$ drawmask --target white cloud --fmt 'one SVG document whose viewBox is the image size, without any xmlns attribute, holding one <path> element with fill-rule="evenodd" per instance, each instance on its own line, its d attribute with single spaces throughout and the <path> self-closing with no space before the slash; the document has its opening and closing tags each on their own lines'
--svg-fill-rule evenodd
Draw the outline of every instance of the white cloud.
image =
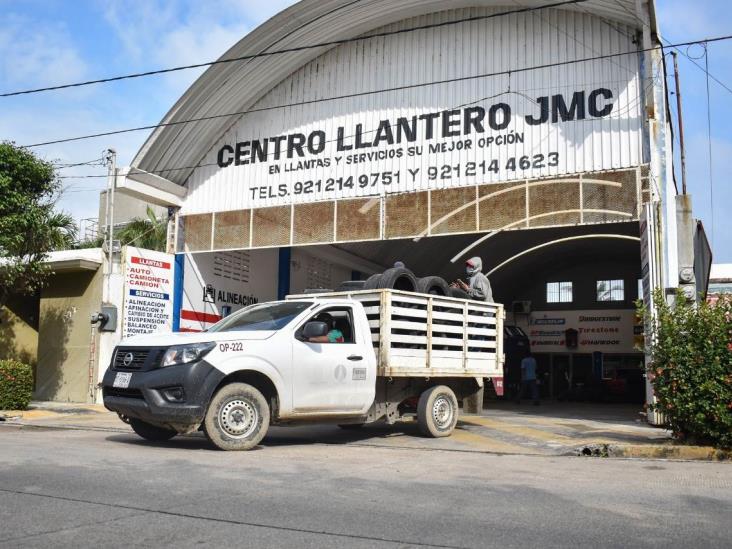
<svg viewBox="0 0 732 549">
<path fill-rule="evenodd" d="M 3 53 L 0 57 L 0 80 L 3 84 L 3 89 L 32 86 L 61 84 L 81 79 L 87 75 L 87 65 L 73 44 L 70 33 L 62 23 L 49 24 L 30 21 L 22 17 L 10 14 L 3 18 L 3 22 L 0 28 L 0 49 Z"/>
<path fill-rule="evenodd" d="M 217 59 L 251 30 L 250 17 L 246 8 L 248 2 L 191 3 L 186 1 L 166 2 L 157 0 L 141 3 L 134 9 L 126 9 L 118 2 L 108 3 L 104 10 L 104 16 L 119 38 L 124 48 L 124 55 L 138 63 L 144 68 L 160 68 L 199 63 Z M 170 87 L 181 93 L 205 68 L 172 73 L 163 77 Z"/>
</svg>

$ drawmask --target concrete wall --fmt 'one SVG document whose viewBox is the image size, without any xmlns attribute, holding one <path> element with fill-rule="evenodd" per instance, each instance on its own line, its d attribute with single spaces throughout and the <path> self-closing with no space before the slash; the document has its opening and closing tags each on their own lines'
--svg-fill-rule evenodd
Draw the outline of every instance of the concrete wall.
<svg viewBox="0 0 732 549">
<path fill-rule="evenodd" d="M 0 309 L 0 359 L 14 359 L 35 367 L 37 360 L 39 302 L 38 296 L 13 296 L 4 308 Z"/>
<path fill-rule="evenodd" d="M 598 260 L 583 264 L 580 255 L 575 265 L 570 265 L 544 271 L 538 267 L 531 280 L 514 287 L 501 285 L 494 286 L 494 295 L 509 308 L 514 300 L 530 300 L 532 311 L 547 310 L 615 309 L 635 309 L 634 301 L 638 298 L 638 281 L 641 277 L 640 260 L 634 256 L 604 261 Z M 622 301 L 596 301 L 596 281 L 601 280 L 614 280 L 623 278 L 626 298 Z M 573 285 L 573 299 L 571 303 L 546 303 L 546 282 L 571 281 Z"/>
<path fill-rule="evenodd" d="M 139 218 L 148 219 L 146 211 L 149 204 L 143 201 L 119 192 L 114 193 L 114 194 L 114 221 L 115 225 L 124 224 L 135 218 Z M 98 217 L 100 226 L 99 231 L 103 232 L 107 222 L 106 211 L 106 191 L 101 191 L 99 201 L 99 210 Z M 167 215 L 167 209 L 163 207 L 154 205 L 150 205 L 158 218 L 162 217 Z"/>
<path fill-rule="evenodd" d="M 41 294 L 40 309 L 40 323 L 38 333 L 38 363 L 34 399 L 70 402 L 92 402 L 89 392 L 90 378 L 90 349 L 98 347 L 98 333 L 90 324 L 90 315 L 98 310 L 102 295 L 102 270 L 94 271 L 87 270 L 55 274 Z"/>
</svg>

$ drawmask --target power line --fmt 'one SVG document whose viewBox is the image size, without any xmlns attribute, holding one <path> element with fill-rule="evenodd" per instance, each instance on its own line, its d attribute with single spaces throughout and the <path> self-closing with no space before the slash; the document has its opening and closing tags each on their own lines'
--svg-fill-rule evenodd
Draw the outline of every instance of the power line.
<svg viewBox="0 0 732 549">
<path fill-rule="evenodd" d="M 729 87 L 713 75 L 708 70 L 708 63 L 705 69 L 698 63 L 686 52 L 681 51 L 676 45 L 671 44 L 657 32 L 656 34 L 661 42 L 666 47 L 674 48 L 691 62 L 699 69 L 706 73 L 707 77 L 712 79 L 730 93 L 732 94 L 732 88 Z M 645 27 L 652 30 L 648 24 L 635 13 L 629 10 L 618 0 L 613 1 L 622 9 L 641 23 Z M 705 48 L 705 56 L 706 54 L 706 46 Z"/>
<path fill-rule="evenodd" d="M 436 112 L 441 114 L 456 109 L 475 104 L 507 94 L 513 94 L 524 98 L 534 104 L 534 100 L 523 93 L 518 91 L 506 91 L 441 110 Z M 208 163 L 199 163 L 194 165 L 161 169 L 148 171 L 131 168 L 131 174 L 137 173 L 144 174 L 161 174 L 174 171 L 193 169 L 210 166 L 216 166 L 218 162 L 210 162 Z M 614 112 L 605 119 L 618 119 L 628 113 L 635 109 L 642 99 L 642 94 L 638 94 L 635 98 L 620 110 Z M 59 176 L 58 179 L 86 179 L 107 178 L 109 174 L 85 174 L 83 175 L 73 175 Z M 595 123 L 596 119 L 576 119 L 574 120 L 564 121 L 564 123 Z M 657 74 L 644 88 L 644 93 L 648 92 L 650 88 L 658 78 Z M 359 135 L 365 135 L 377 132 L 379 128 L 361 131 Z M 262 154 L 264 158 L 275 155 L 274 151 Z M 338 138 L 325 140 L 324 144 L 336 142 Z M 356 134 L 352 134 L 342 137 L 345 139 L 355 137 Z"/>
<path fill-rule="evenodd" d="M 222 64 L 302 51 L 312 49 L 342 45 L 348 43 L 376 38 L 454 25 L 462 23 L 484 20 L 510 15 L 582 3 L 590 0 L 565 0 L 549 4 L 533 7 L 529 7 L 486 15 L 476 16 L 449 21 L 427 24 L 404 29 L 374 33 L 368 35 L 287 48 L 269 52 L 264 52 L 213 61 L 129 74 L 112 77 L 53 86 L 2 93 L 0 97 L 8 97 L 92 85 L 174 72 Z"/>
<path fill-rule="evenodd" d="M 163 122 L 156 124 L 119 130 L 115 130 L 61 139 L 27 145 L 22 147 L 30 148 L 107 136 L 154 129 L 235 116 L 241 116 L 254 113 L 332 101 L 424 87 L 518 73 L 605 59 L 610 59 L 627 55 L 637 55 L 643 52 L 658 50 L 660 45 L 648 48 L 572 60 L 556 62 L 489 73 L 459 77 L 360 92 L 266 107 L 255 108 L 237 112 L 213 115 L 177 121 Z M 732 39 L 732 35 L 725 35 L 716 37 L 678 43 L 671 46 L 682 46 L 727 40 Z"/>
<path fill-rule="evenodd" d="M 66 169 L 75 167 L 104 165 L 104 158 L 97 158 L 89 161 L 74 163 L 58 163 L 60 164 L 52 163 L 55 168 L 60 169 Z"/>
</svg>

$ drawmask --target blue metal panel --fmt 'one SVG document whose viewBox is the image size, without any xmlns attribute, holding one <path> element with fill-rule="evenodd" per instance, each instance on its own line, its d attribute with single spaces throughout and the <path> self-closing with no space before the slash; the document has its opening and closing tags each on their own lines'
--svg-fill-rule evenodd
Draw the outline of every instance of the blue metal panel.
<svg viewBox="0 0 732 549">
<path fill-rule="evenodd" d="M 175 258 L 174 271 L 173 307 L 173 317 L 172 328 L 174 332 L 178 332 L 180 329 L 180 314 L 183 300 L 184 278 L 185 254 L 176 254 Z"/>
<path fill-rule="evenodd" d="M 277 295 L 279 300 L 284 299 L 286 295 L 288 295 L 290 291 L 290 274 L 291 248 L 287 247 L 279 248 L 278 279 L 278 288 Z"/>
</svg>

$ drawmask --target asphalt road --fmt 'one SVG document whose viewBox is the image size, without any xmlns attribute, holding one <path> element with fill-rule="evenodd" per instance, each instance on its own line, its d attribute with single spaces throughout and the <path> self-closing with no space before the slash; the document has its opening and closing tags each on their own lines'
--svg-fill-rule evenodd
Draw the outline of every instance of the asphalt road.
<svg viewBox="0 0 732 549">
<path fill-rule="evenodd" d="M 728 547 L 732 536 L 732 464 L 537 456 L 498 455 L 437 449 L 392 447 L 364 444 L 312 444 L 283 435 L 271 437 L 264 447 L 245 453 L 228 453 L 212 450 L 203 438 L 177 438 L 161 446 L 143 442 L 133 434 L 83 430 L 63 430 L 0 425 L 0 547 L 154 547 L 158 546 L 317 547 L 606 547 Z"/>
</svg>

